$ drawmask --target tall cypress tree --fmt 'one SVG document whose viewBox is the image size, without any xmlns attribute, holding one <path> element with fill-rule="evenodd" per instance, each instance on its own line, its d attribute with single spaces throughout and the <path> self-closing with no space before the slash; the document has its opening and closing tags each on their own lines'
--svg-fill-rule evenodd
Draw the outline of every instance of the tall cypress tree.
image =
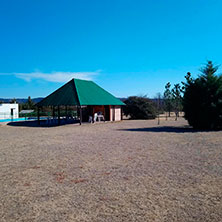
<svg viewBox="0 0 222 222">
<path fill-rule="evenodd" d="M 182 109 L 182 102 L 181 89 L 180 84 L 175 84 L 173 89 L 172 90 L 173 103 L 174 109 L 176 116 L 175 120 L 177 120 L 177 119 L 179 116 L 179 111 L 183 110 Z"/>
<path fill-rule="evenodd" d="M 173 104 L 172 99 L 173 99 L 172 95 L 172 91 L 170 90 L 171 86 L 170 82 L 169 82 L 165 85 L 164 98 L 165 108 L 168 113 L 169 113 L 168 115 L 170 118 L 170 113 L 172 110 L 173 106 L 172 102 Z"/>
<path fill-rule="evenodd" d="M 183 105 L 185 114 L 185 118 L 188 120 L 189 124 L 195 128 L 202 129 L 216 129 L 222 127 L 222 75 L 216 75 L 216 71 L 218 70 L 218 66 L 214 66 L 214 64 L 209 60 L 205 67 L 200 70 L 203 73 L 197 78 L 192 80 L 190 72 L 187 74 L 186 79 L 187 80 L 184 84 L 184 90 Z"/>
</svg>

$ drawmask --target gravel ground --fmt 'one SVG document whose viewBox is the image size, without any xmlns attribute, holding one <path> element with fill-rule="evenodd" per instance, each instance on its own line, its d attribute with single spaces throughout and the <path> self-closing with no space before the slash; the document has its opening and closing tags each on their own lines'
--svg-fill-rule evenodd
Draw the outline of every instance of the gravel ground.
<svg viewBox="0 0 222 222">
<path fill-rule="evenodd" d="M 144 121 L 126 121 L 115 123 L 105 123 L 90 125 L 66 125 L 58 127 L 44 128 L 37 127 L 11 126 L 4 125 L 0 126 L 0 221 L 40 221 L 95 221 L 102 222 L 129 221 L 188 222 L 192 221 L 199 222 L 217 222 L 222 221 L 222 132 L 196 132 L 188 128 L 185 120 L 180 119 L 176 122 L 172 120 L 162 121 L 158 128 L 156 120 Z"/>
</svg>

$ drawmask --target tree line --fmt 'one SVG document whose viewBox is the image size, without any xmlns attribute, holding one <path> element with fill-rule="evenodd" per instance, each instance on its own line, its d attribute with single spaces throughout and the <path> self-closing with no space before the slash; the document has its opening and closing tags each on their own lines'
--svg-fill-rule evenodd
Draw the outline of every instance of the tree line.
<svg viewBox="0 0 222 222">
<path fill-rule="evenodd" d="M 163 114 L 164 112 L 168 113 L 166 117 L 166 118 L 171 116 L 171 112 L 175 112 L 176 120 L 175 118 L 176 121 L 179 116 L 179 112 L 183 111 L 182 100 L 182 94 L 181 96 L 182 90 L 180 84 L 175 84 L 173 88 L 171 88 L 171 84 L 172 83 L 168 82 L 165 87 L 165 90 L 163 95 L 162 96 L 159 92 L 157 95 L 154 99 L 149 99 L 146 95 L 142 96 L 131 96 L 124 100 L 124 102 L 126 105 L 123 109 L 124 113 L 126 116 L 130 116 L 131 119 L 155 119 L 159 114 Z"/>
<path fill-rule="evenodd" d="M 185 81 L 176 84 L 172 87 L 170 81 L 165 85 L 165 89 L 164 93 L 162 97 L 160 95 L 154 100 L 149 99 L 147 96 L 137 97 L 136 96 L 128 98 L 124 101 L 126 105 L 124 108 L 125 115 L 129 116 L 133 119 L 151 119 L 156 118 L 157 115 L 162 112 L 167 112 L 170 118 L 171 112 L 175 112 L 176 120 L 177 120 L 180 111 L 184 111 L 184 117 L 193 128 L 198 129 L 222 129 L 222 75 L 217 75 L 216 73 L 219 67 L 220 66 L 214 65 L 212 61 L 208 61 L 206 65 L 200 69 L 201 73 L 197 78 L 193 78 L 189 71 L 185 77 Z"/>
<path fill-rule="evenodd" d="M 29 96 L 26 102 L 19 102 L 19 108 L 20 112 L 22 110 L 34 110 L 36 109 L 35 104 L 35 103 L 31 98 L 30 96 Z M 10 100 L 10 103 L 17 103 L 17 102 L 16 98 L 14 98 Z M 0 104 L 4 103 L 4 101 L 0 101 Z"/>
</svg>

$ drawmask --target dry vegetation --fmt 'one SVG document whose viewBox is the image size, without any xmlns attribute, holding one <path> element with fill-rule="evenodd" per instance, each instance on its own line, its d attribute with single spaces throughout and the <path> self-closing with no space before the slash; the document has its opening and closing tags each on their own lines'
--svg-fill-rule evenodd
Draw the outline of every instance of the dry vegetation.
<svg viewBox="0 0 222 222">
<path fill-rule="evenodd" d="M 102 221 L 128 221 L 156 221 L 160 222 L 171 221 L 187 222 L 192 221 L 214 222 L 222 221 L 222 132 L 195 132 L 183 126 L 187 123 L 181 119 L 177 121 L 161 121 L 161 125 L 158 129 L 155 121 L 124 121 L 120 123 L 113 123 L 77 126 L 70 125 L 48 128 L 4 126 L 0 126 L 0 221 Z"/>
</svg>

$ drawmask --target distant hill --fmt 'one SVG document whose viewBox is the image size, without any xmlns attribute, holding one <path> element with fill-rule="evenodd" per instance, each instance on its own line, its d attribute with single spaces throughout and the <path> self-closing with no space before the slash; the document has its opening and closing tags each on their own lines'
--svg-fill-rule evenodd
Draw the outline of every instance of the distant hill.
<svg viewBox="0 0 222 222">
<path fill-rule="evenodd" d="M 10 103 L 12 99 L 13 98 L 3 99 L 5 98 L 0 98 L 0 102 L 6 103 Z M 16 102 L 19 103 L 26 103 L 27 101 L 27 99 L 21 98 L 16 98 Z M 44 97 L 38 97 L 36 98 L 31 98 L 34 103 L 36 103 L 40 102 L 43 98 Z M 149 99 L 155 103 L 158 103 L 158 99 Z M 160 105 L 162 106 L 164 102 L 164 100 L 162 99 L 160 99 Z M 120 100 L 124 102 L 127 98 L 119 98 Z"/>
<path fill-rule="evenodd" d="M 0 102 L 7 103 L 9 103 L 14 99 L 10 98 L 6 99 L 2 98 L 0 98 Z M 16 98 L 16 102 L 19 103 L 26 103 L 28 99 L 20 98 Z M 40 102 L 43 98 L 44 97 L 39 97 L 37 98 L 31 98 L 34 103 L 36 103 Z"/>
</svg>

